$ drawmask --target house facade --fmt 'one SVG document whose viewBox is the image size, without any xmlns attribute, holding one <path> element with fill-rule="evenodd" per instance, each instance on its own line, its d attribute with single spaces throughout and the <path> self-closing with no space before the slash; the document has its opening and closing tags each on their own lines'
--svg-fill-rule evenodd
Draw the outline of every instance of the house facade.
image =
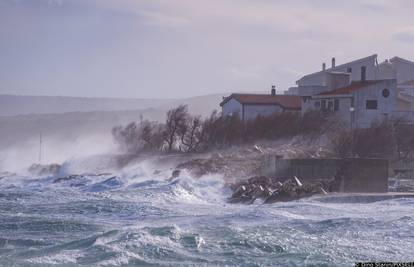
<svg viewBox="0 0 414 267">
<path fill-rule="evenodd" d="M 337 118 L 353 128 L 365 128 L 370 126 L 373 122 L 391 119 L 398 119 L 408 123 L 414 122 L 414 116 L 412 100 L 402 97 L 397 89 L 397 84 L 396 79 L 387 79 L 385 80 L 363 81 L 352 82 L 347 86 L 330 91 L 321 93 L 316 95 L 302 97 L 302 113 L 313 110 L 318 110 L 322 112 L 327 112 L 332 114 Z"/>
<path fill-rule="evenodd" d="M 414 79 L 412 80 L 410 80 L 403 83 L 398 84 L 397 86 L 401 94 L 409 95 L 410 96 L 414 96 Z"/>
<path fill-rule="evenodd" d="M 300 114 L 301 108 L 301 99 L 299 96 L 283 95 L 277 95 L 273 87 L 271 94 L 232 94 L 224 99 L 220 104 L 222 108 L 222 116 L 239 116 L 244 121 L 252 120 L 259 116 L 269 116 L 276 113 L 287 112 L 295 112 Z"/>
<path fill-rule="evenodd" d="M 362 128 L 369 127 L 373 122 L 391 119 L 397 119 L 414 125 L 414 62 L 398 57 L 394 57 L 379 63 L 376 54 L 339 65 L 336 65 L 335 58 L 332 58 L 331 67 L 326 69 L 326 63 L 322 63 L 322 70 L 304 76 L 296 82 L 297 86 L 289 88 L 284 95 L 276 95 L 273 87 L 270 94 L 255 95 L 251 94 L 233 94 L 223 100 L 221 104 L 223 113 L 226 116 L 238 114 L 244 121 L 253 119 L 259 115 L 266 116 L 279 112 L 287 111 L 305 113 L 311 111 L 329 112 L 350 126 L 356 128 Z"/>
<path fill-rule="evenodd" d="M 289 88 L 286 94 L 306 96 L 314 95 L 324 92 L 333 90 L 339 87 L 331 83 L 332 79 L 338 80 L 337 75 L 349 75 L 349 82 L 354 82 L 368 80 L 376 80 L 395 79 L 399 85 L 413 79 L 414 79 L 414 62 L 398 57 L 394 57 L 379 64 L 378 63 L 376 54 L 370 56 L 359 59 L 343 64 L 337 66 L 335 62 L 335 58 L 332 58 L 331 68 L 327 69 L 325 63 L 322 64 L 322 70 L 314 73 L 310 74 L 304 76 L 296 82 L 297 86 Z"/>
</svg>

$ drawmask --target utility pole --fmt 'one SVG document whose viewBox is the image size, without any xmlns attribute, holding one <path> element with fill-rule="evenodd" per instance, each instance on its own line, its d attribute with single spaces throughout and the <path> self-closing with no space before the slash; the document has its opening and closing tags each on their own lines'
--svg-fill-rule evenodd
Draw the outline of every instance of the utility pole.
<svg viewBox="0 0 414 267">
<path fill-rule="evenodd" d="M 39 151 L 38 160 L 39 164 L 41 164 L 42 148 L 42 133 L 40 130 L 39 147 Z"/>
</svg>

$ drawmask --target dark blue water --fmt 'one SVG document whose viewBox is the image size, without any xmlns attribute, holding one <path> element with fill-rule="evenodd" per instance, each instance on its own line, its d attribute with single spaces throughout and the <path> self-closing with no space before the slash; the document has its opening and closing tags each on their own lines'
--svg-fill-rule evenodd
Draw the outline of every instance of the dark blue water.
<svg viewBox="0 0 414 267">
<path fill-rule="evenodd" d="M 229 193 L 224 187 L 220 176 L 205 177 L 195 180 L 185 175 L 173 181 L 166 181 L 166 173 L 154 174 L 138 166 L 117 173 L 102 175 L 85 175 L 53 183 L 56 177 L 36 177 L 25 175 L 11 175 L 0 180 L 0 266 L 7 266 L 320 266 L 350 266 L 356 261 L 414 261 L 414 199 L 402 199 L 367 201 L 360 197 L 357 201 L 342 197 L 322 200 L 315 198 L 285 203 L 263 205 L 259 203 L 247 206 L 225 203 Z"/>
</svg>

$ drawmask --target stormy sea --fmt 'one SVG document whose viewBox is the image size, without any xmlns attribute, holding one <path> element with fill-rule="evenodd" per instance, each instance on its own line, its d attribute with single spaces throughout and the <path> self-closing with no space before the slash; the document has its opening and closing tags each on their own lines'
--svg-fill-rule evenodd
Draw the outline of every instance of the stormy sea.
<svg viewBox="0 0 414 267">
<path fill-rule="evenodd" d="M 26 173 L 4 173 L 0 175 L 0 266 L 351 266 L 358 261 L 412 261 L 414 257 L 414 199 L 405 198 L 387 199 L 336 194 L 325 196 L 316 196 L 295 201 L 263 205 L 260 201 L 249 205 L 228 203 L 229 192 L 220 175 L 208 175 L 195 179 L 183 171 L 178 178 L 168 179 L 171 175 L 171 170 L 158 170 L 144 161 L 111 173 L 85 172 L 74 176 L 74 161 L 67 161 L 56 175 L 34 175 Z"/>
</svg>

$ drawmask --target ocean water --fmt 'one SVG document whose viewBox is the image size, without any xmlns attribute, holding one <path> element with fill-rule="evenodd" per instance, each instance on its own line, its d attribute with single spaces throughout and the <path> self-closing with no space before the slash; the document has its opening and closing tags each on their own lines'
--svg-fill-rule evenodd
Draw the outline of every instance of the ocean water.
<svg viewBox="0 0 414 267">
<path fill-rule="evenodd" d="M 251 205 L 228 204 L 225 199 L 231 194 L 225 187 L 221 176 L 205 176 L 195 180 L 185 173 L 171 181 L 166 180 L 171 171 L 163 171 L 157 174 L 139 165 L 109 174 L 87 174 L 59 180 L 53 176 L 35 177 L 30 175 L 11 174 L 0 179 L 0 266 L 351 266 L 357 261 L 414 261 L 414 199 L 387 199 L 354 198 L 341 195 L 324 198 L 316 197 L 285 203 L 266 205 L 255 203 Z"/>
</svg>

